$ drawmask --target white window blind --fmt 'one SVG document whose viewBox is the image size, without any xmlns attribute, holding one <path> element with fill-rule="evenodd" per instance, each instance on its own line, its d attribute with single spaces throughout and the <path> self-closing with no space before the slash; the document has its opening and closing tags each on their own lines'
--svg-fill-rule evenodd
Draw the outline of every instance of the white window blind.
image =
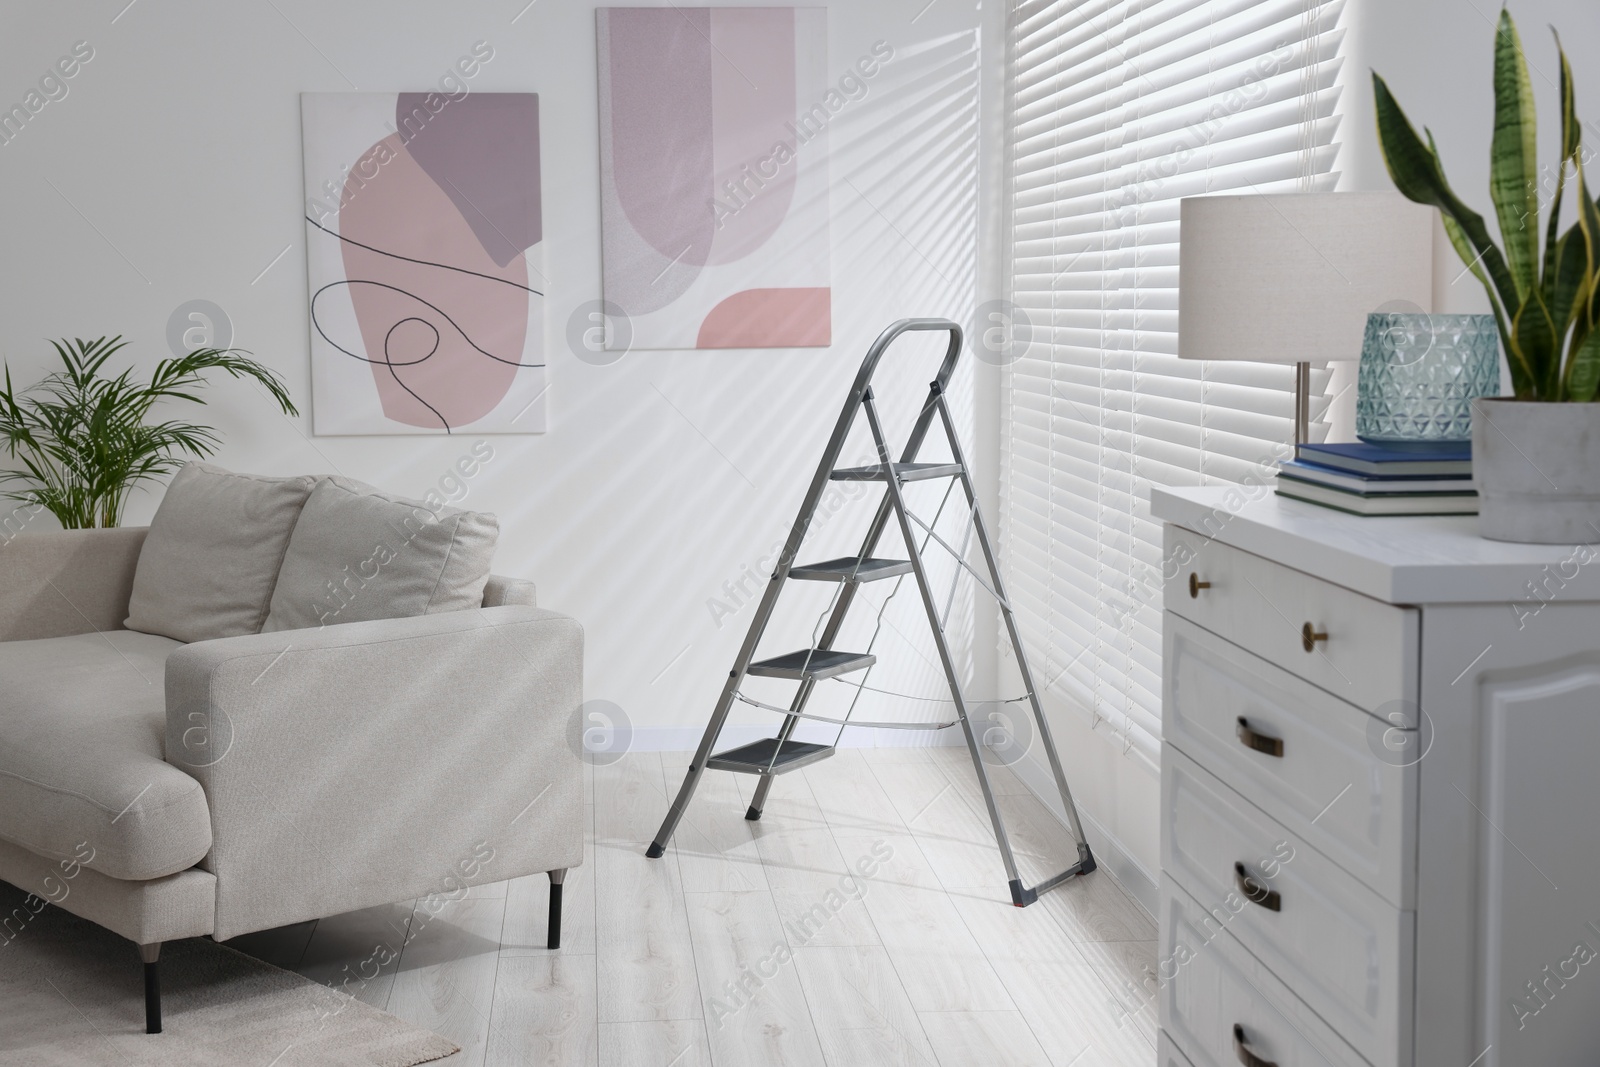
<svg viewBox="0 0 1600 1067">
<path fill-rule="evenodd" d="M 1009 66 L 1008 201 L 1014 360 L 1006 366 L 1002 441 L 1002 543 L 1006 578 L 1035 676 L 1047 689 L 1089 710 L 1097 727 L 1115 731 L 1127 752 L 1156 758 L 1160 723 L 1161 531 L 1148 512 L 1149 485 L 1269 484 L 1272 466 L 1292 439 L 1293 366 L 1182 361 L 1176 358 L 1179 199 L 1199 194 L 1333 189 L 1341 0 L 1021 0 L 1012 8 Z M 1312 396 L 1322 399 L 1329 374 L 1315 367 Z M 1313 417 L 1321 422 L 1327 400 L 1314 398 Z"/>
</svg>

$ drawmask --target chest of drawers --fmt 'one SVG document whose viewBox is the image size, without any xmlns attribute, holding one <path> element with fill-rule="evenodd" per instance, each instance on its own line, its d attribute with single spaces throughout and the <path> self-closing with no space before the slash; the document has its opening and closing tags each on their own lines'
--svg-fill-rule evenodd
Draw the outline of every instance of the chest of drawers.
<svg viewBox="0 0 1600 1067">
<path fill-rule="evenodd" d="M 1524 1067 L 1576 1067 L 1600 1062 L 1600 564 L 1600 548 L 1505 545 L 1478 539 L 1472 519 L 1362 519 L 1239 489 L 1155 490 L 1152 511 L 1165 522 L 1162 797 L 1159 974 L 1162 1067 Z"/>
</svg>

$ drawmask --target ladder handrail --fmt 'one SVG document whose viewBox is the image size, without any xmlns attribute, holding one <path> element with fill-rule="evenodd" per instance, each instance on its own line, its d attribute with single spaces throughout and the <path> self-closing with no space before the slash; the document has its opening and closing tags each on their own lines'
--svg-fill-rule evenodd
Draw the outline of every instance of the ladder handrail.
<svg viewBox="0 0 1600 1067">
<path fill-rule="evenodd" d="M 946 331 L 952 336 L 936 379 L 942 386 L 948 382 L 959 359 L 963 338 L 962 327 L 951 320 L 939 318 L 909 318 L 895 321 L 882 332 L 869 349 L 856 378 L 851 395 L 857 395 L 869 384 L 882 357 L 894 340 L 904 333 L 924 331 Z M 853 421 L 855 410 L 848 404 L 844 413 Z"/>
</svg>

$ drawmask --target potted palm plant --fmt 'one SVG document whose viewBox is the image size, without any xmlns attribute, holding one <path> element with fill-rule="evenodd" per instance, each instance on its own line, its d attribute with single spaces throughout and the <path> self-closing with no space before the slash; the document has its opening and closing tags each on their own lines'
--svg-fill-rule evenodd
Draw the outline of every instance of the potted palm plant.
<svg viewBox="0 0 1600 1067">
<path fill-rule="evenodd" d="M 1411 200 L 1438 208 L 1451 243 L 1486 291 L 1497 325 L 1515 397 L 1473 401 L 1473 468 L 1480 499 L 1480 534 L 1498 540 L 1551 543 L 1600 542 L 1600 404 L 1595 403 L 1600 377 L 1600 209 L 1587 187 L 1571 69 L 1557 37 L 1560 66 L 1560 154 L 1541 248 L 1541 195 L 1546 189 L 1536 164 L 1536 114 L 1528 68 L 1514 20 L 1503 8 L 1497 26 L 1493 71 L 1495 103 L 1490 192 L 1504 248 L 1496 244 L 1483 217 L 1461 200 L 1446 180 L 1431 130 L 1419 137 L 1381 76 L 1373 74 L 1378 134 L 1387 169 L 1398 190 Z M 1563 231 L 1560 217 L 1570 190 L 1576 220 Z"/>
<path fill-rule="evenodd" d="M 135 487 L 174 472 L 184 461 L 182 456 L 204 457 L 213 453 L 220 440 L 212 428 L 179 421 L 146 421 L 154 405 L 166 399 L 205 403 L 195 392 L 206 384 L 205 374 L 217 370 L 262 384 L 286 415 L 298 414 L 280 378 L 273 371 L 236 350 L 202 349 L 159 361 L 148 383 L 135 382 L 130 368 L 113 377 L 101 374 L 106 362 L 125 345 L 121 337 L 52 342 L 63 367 L 26 390 L 14 390 L 8 365 L 0 398 L 0 442 L 19 467 L 0 470 L 0 485 L 21 485 L 2 494 L 32 507 L 47 509 L 67 529 L 118 526 L 128 497 Z"/>
</svg>

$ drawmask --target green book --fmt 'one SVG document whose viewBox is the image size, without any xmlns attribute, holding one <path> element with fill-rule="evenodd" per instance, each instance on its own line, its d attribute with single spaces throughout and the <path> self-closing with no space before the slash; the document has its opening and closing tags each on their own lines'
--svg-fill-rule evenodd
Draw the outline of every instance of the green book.
<svg viewBox="0 0 1600 1067">
<path fill-rule="evenodd" d="M 1361 516 L 1436 515 L 1473 515 L 1478 513 L 1478 499 L 1476 493 L 1390 493 L 1379 495 L 1366 495 L 1288 479 L 1279 479 L 1277 495 Z"/>
</svg>

